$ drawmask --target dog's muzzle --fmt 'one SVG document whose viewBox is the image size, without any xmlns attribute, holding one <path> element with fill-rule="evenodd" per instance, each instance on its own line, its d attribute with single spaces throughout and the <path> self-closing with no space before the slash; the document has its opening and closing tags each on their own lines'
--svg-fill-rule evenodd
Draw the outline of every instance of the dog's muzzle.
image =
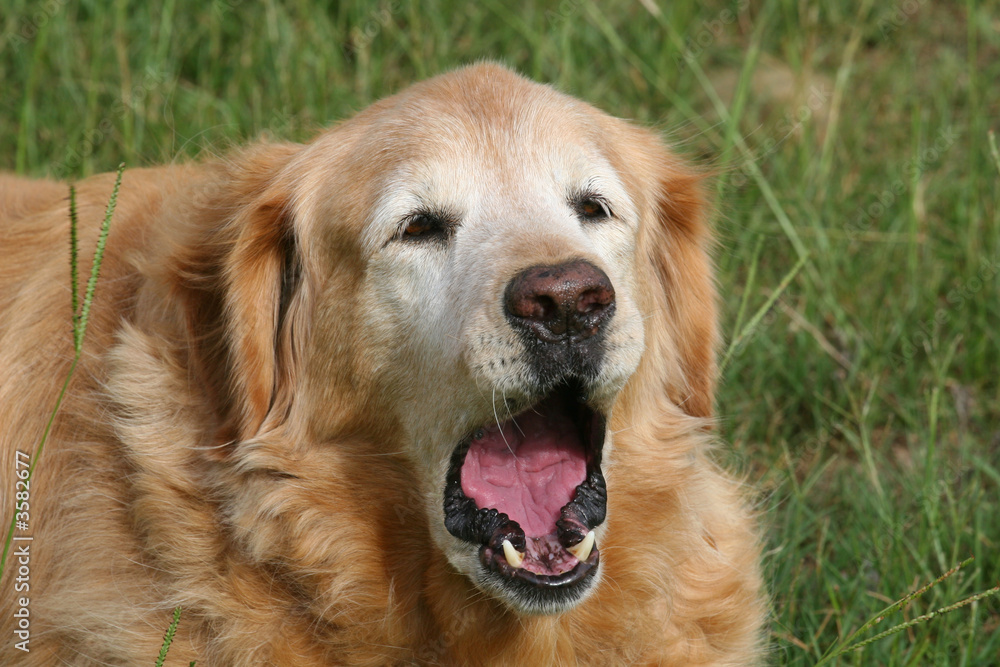
<svg viewBox="0 0 1000 667">
<path fill-rule="evenodd" d="M 585 259 L 552 266 L 536 266 L 525 269 L 510 281 L 504 295 L 505 316 L 511 325 L 520 335 L 541 385 L 548 386 L 567 374 L 589 379 L 596 376 L 602 359 L 604 334 L 615 310 L 615 292 L 610 280 L 604 271 Z"/>
<path fill-rule="evenodd" d="M 604 353 L 604 338 L 615 310 L 615 290 L 604 271 L 584 259 L 561 264 L 529 267 L 515 275 L 507 285 L 502 299 L 507 322 L 520 336 L 533 377 L 529 391 L 514 415 L 498 416 L 467 435 L 455 448 L 448 472 L 444 497 L 445 526 L 453 536 L 477 546 L 485 584 L 503 593 L 520 611 L 551 614 L 577 603 L 594 584 L 600 557 L 594 530 L 605 518 L 607 495 L 601 464 L 607 429 L 607 414 L 590 403 Z"/>
</svg>

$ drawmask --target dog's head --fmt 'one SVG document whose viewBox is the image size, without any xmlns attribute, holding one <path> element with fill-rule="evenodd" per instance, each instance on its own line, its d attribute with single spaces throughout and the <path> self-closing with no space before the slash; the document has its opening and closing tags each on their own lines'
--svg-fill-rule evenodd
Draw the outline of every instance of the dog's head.
<svg viewBox="0 0 1000 667">
<path fill-rule="evenodd" d="M 188 281 L 196 321 L 217 320 L 216 330 L 193 333 L 195 365 L 218 408 L 219 431 L 238 457 L 241 443 L 273 429 L 293 429 L 296 437 L 331 449 L 343 438 L 368 440 L 374 451 L 403 456 L 412 468 L 430 532 L 428 547 L 477 585 L 520 613 L 552 613 L 575 606 L 597 584 L 607 502 L 604 471 L 612 457 L 613 431 L 647 413 L 709 417 L 713 391 L 714 299 L 700 178 L 662 147 L 654 135 L 495 65 L 477 65 L 421 83 L 376 104 L 305 146 L 263 147 L 247 153 L 233 168 L 224 226 L 181 261 L 183 274 L 198 277 L 215 262 L 214 278 Z"/>
</svg>

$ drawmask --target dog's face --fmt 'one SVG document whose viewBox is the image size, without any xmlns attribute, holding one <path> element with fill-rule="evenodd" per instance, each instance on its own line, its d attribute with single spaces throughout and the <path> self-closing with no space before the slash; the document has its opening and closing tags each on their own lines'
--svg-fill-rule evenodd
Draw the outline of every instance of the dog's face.
<svg viewBox="0 0 1000 667">
<path fill-rule="evenodd" d="M 552 91 L 532 86 L 533 97 L 511 106 L 487 82 L 456 105 L 418 91 L 391 114 L 396 133 L 375 122 L 369 132 L 377 151 L 397 150 L 401 155 L 384 166 L 361 238 L 368 273 L 361 289 L 365 326 L 381 343 L 378 356 L 385 359 L 382 391 L 389 392 L 411 456 L 422 472 L 433 539 L 459 571 L 522 611 L 557 611 L 578 601 L 591 588 L 600 569 L 592 532 L 603 526 L 606 498 L 601 461 L 611 445 L 606 426 L 616 397 L 637 366 L 643 347 L 643 327 L 634 298 L 635 278 L 633 268 L 638 222 L 635 206 L 619 177 L 574 109 L 544 103 Z"/>
<path fill-rule="evenodd" d="M 690 415 L 706 417 L 711 401 L 712 292 L 704 245 L 697 177 L 683 170 L 647 133 L 497 66 L 476 66 L 426 82 L 379 103 L 316 140 L 288 160 L 279 203 L 294 249 L 283 251 L 283 284 L 274 306 L 276 338 L 261 348 L 298 350 L 274 359 L 273 393 L 257 407 L 256 429 L 280 409 L 285 418 L 307 425 L 308 438 L 334 446 L 339 437 L 367 437 L 386 454 L 400 454 L 411 462 L 434 548 L 473 583 L 520 613 L 554 613 L 577 605 L 600 581 L 600 549 L 608 502 L 604 473 L 612 452 L 611 420 L 632 377 L 632 394 L 666 395 Z M 645 381 L 634 377 L 648 345 L 647 370 Z M 297 270 L 287 270 L 290 252 Z"/>
</svg>

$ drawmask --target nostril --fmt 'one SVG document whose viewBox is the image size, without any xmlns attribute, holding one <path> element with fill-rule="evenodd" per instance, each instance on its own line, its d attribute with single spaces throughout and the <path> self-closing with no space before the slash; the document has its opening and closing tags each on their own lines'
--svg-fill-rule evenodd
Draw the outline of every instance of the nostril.
<svg viewBox="0 0 1000 667">
<path fill-rule="evenodd" d="M 535 294 L 519 300 L 515 304 L 515 315 L 529 319 L 542 321 L 551 319 L 557 315 L 559 307 L 554 298 L 546 294 Z"/>
<path fill-rule="evenodd" d="M 597 288 L 587 290 L 580 295 L 576 303 L 576 309 L 578 313 L 586 315 L 602 311 L 614 301 L 614 294 L 613 290 L 602 286 Z"/>
<path fill-rule="evenodd" d="M 541 294 L 535 297 L 535 301 L 538 305 L 536 311 L 539 315 L 535 319 L 544 322 L 553 322 L 559 319 L 559 304 L 550 296 L 546 294 Z"/>
</svg>

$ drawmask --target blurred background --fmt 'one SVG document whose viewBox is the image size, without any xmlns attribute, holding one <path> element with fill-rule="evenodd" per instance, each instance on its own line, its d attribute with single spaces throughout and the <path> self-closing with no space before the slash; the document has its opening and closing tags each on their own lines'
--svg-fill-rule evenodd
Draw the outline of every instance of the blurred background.
<svg viewBox="0 0 1000 667">
<path fill-rule="evenodd" d="M 574 0 L 523 3 L 386 0 L 379 2 L 0 0 L 0 170 L 71 180 L 109 169 L 207 157 L 259 137 L 300 140 L 419 79 L 480 59 L 496 59 L 621 117 L 656 127 L 679 152 L 715 171 L 717 253 L 725 339 L 718 406 L 721 462 L 744 475 L 765 527 L 765 565 L 774 605 L 770 640 L 773 664 L 812 665 L 888 605 L 974 555 L 975 560 L 857 639 L 961 601 L 966 604 L 829 662 L 847 665 L 1000 665 L 1000 595 L 968 599 L 997 585 L 1000 575 L 1000 162 L 990 130 L 1000 130 L 1000 1 L 742 1 Z"/>
</svg>

